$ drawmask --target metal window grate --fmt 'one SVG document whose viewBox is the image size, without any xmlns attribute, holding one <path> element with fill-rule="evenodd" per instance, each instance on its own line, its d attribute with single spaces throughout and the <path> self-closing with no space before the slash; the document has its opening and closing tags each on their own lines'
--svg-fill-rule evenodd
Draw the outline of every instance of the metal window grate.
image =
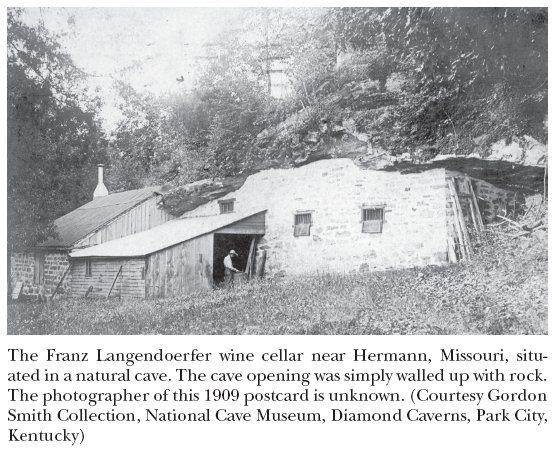
<svg viewBox="0 0 555 453">
<path fill-rule="evenodd" d="M 307 213 L 303 214 L 295 214 L 295 225 L 309 224 L 309 226 L 312 222 L 312 217 L 311 213 Z"/>
<path fill-rule="evenodd" d="M 382 220 L 383 222 L 383 208 L 373 208 L 371 209 L 363 209 L 363 221 L 378 220 Z"/>
<path fill-rule="evenodd" d="M 85 262 L 85 276 L 87 277 L 91 277 L 92 275 L 92 260 L 88 259 Z"/>
<path fill-rule="evenodd" d="M 310 228 L 312 224 L 312 213 L 303 213 L 301 214 L 295 214 L 294 221 L 295 225 L 294 226 L 294 237 L 305 236 L 310 236 Z"/>
<path fill-rule="evenodd" d="M 226 213 L 230 213 L 234 211 L 234 201 L 229 201 L 225 202 L 220 202 L 220 213 L 222 214 Z"/>
<path fill-rule="evenodd" d="M 383 219 L 384 215 L 383 212 L 383 208 L 362 208 L 362 233 L 382 233 L 383 223 Z"/>
</svg>

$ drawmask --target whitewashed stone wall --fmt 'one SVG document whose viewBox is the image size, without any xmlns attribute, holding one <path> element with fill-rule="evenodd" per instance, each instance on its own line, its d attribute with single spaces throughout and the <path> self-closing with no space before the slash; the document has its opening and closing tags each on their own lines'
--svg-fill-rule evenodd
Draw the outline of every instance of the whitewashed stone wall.
<svg viewBox="0 0 555 453">
<path fill-rule="evenodd" d="M 266 275 L 289 275 L 322 272 L 359 272 L 447 263 L 446 181 L 444 169 L 437 169 L 417 174 L 403 175 L 399 173 L 374 171 L 360 169 L 350 159 L 336 159 L 316 162 L 296 169 L 263 171 L 248 178 L 243 187 L 223 198 L 235 198 L 235 212 L 247 212 L 266 209 L 266 235 L 258 242 L 258 254 L 267 249 Z M 361 210 L 363 204 L 385 204 L 383 233 L 362 233 Z M 298 211 L 312 211 L 312 226 L 309 237 L 293 237 L 294 214 Z M 189 217 L 219 214 L 219 206 L 216 199 L 182 216 Z"/>
</svg>

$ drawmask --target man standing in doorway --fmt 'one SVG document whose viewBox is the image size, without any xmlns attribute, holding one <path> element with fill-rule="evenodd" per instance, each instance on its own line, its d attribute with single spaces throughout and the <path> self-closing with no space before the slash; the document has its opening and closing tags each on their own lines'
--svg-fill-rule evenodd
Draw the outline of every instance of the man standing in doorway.
<svg viewBox="0 0 555 453">
<path fill-rule="evenodd" d="M 230 284 L 233 277 L 233 272 L 241 272 L 233 266 L 232 259 L 233 256 L 239 256 L 234 250 L 231 250 L 228 255 L 224 259 L 224 268 L 225 266 L 224 275 L 224 286 L 227 290 L 230 286 Z"/>
</svg>

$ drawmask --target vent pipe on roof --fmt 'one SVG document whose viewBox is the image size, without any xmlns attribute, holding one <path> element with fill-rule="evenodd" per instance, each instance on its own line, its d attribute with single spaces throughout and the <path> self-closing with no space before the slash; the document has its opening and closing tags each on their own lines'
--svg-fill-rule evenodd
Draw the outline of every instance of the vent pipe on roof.
<svg viewBox="0 0 555 453">
<path fill-rule="evenodd" d="M 100 164 L 98 166 L 98 183 L 93 195 L 93 198 L 102 197 L 102 196 L 106 196 L 109 194 L 103 180 L 104 169 L 104 165 Z"/>
</svg>

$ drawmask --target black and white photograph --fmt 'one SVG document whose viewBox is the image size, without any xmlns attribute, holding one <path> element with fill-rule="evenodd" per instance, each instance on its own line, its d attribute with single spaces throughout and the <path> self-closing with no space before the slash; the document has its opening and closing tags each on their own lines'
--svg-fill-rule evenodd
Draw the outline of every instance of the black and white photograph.
<svg viewBox="0 0 555 453">
<path fill-rule="evenodd" d="M 548 335 L 548 7 L 232 7 L 132 8 L 14 7 L 7 10 L 7 335 Z"/>
</svg>

